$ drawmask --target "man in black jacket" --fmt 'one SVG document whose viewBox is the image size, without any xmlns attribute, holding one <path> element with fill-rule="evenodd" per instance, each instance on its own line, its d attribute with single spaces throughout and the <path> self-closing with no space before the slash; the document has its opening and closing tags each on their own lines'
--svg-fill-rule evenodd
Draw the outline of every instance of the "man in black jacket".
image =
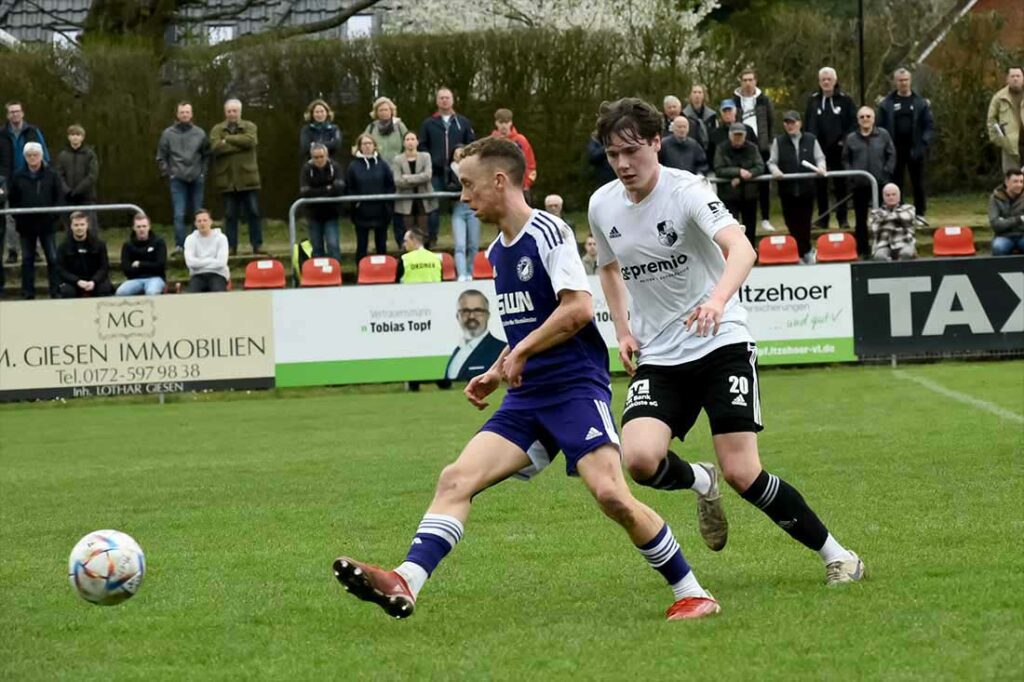
<svg viewBox="0 0 1024 682">
<path fill-rule="evenodd" d="M 89 219 L 86 213 L 77 211 L 71 214 L 71 225 L 66 241 L 58 248 L 57 261 L 57 272 L 60 280 L 59 291 L 60 298 L 77 298 L 89 296 L 108 296 L 114 294 L 109 275 L 109 264 L 106 245 L 100 238 L 89 234 Z"/>
<path fill-rule="evenodd" d="M 451 182 L 450 164 L 454 150 L 457 146 L 464 146 L 476 140 L 471 121 L 454 110 L 454 97 L 452 91 L 445 86 L 436 91 L 436 99 L 437 111 L 422 122 L 419 133 L 419 150 L 428 152 L 431 156 L 432 166 L 432 175 L 431 182 L 435 192 L 445 191 Z M 440 211 L 434 211 L 428 215 L 428 231 L 432 236 L 439 233 Z"/>
<path fill-rule="evenodd" d="M 756 220 L 759 194 L 758 183 L 751 180 L 765 173 L 765 164 L 756 145 L 747 140 L 746 127 L 740 123 L 732 123 L 729 128 L 729 140 L 723 143 L 717 148 L 714 163 L 715 172 L 718 177 L 730 179 L 729 184 L 718 184 L 718 195 L 732 215 L 744 225 L 747 238 L 756 249 Z"/>
<path fill-rule="evenodd" d="M 26 168 L 15 173 L 9 187 L 10 204 L 12 208 L 38 208 L 64 205 L 64 186 L 58 175 L 44 163 L 42 146 L 35 142 L 27 142 L 24 148 Z M 22 258 L 22 295 L 26 300 L 35 298 L 35 272 L 34 255 L 37 242 L 41 244 L 48 269 L 50 295 L 55 298 L 58 294 L 57 287 L 55 230 L 58 216 L 54 213 L 34 213 L 15 216 L 16 229 L 20 239 Z"/>
<path fill-rule="evenodd" d="M 874 110 L 870 107 L 864 106 L 857 111 L 858 129 L 848 135 L 844 144 L 844 165 L 846 169 L 866 171 L 873 176 L 879 189 L 889 182 L 895 165 L 895 149 L 891 138 L 886 130 L 876 127 Z M 852 179 L 855 220 L 855 233 L 859 255 L 867 257 L 870 253 L 870 246 L 867 221 L 869 208 L 872 198 L 872 187 L 867 180 L 859 177 Z"/>
<path fill-rule="evenodd" d="M 24 146 L 29 142 L 39 143 L 42 150 L 42 159 L 46 164 L 50 164 L 50 157 L 45 139 L 40 129 L 24 120 L 24 109 L 20 101 L 8 101 L 5 106 L 7 122 L 0 130 L 0 175 L 6 177 L 9 184 L 16 173 L 25 169 Z M 6 216 L 7 222 L 6 246 L 8 263 L 14 263 L 17 259 L 18 240 L 15 234 L 15 225 L 12 216 Z"/>
<path fill-rule="evenodd" d="M 926 210 L 925 167 L 928 150 L 934 135 L 934 122 L 929 102 L 911 89 L 912 75 L 906 68 L 899 68 L 893 74 L 895 89 L 886 96 L 878 106 L 877 115 L 877 125 L 888 132 L 893 141 L 896 151 L 896 164 L 892 180 L 902 190 L 905 170 L 909 170 L 910 181 L 913 186 L 914 203 L 917 216 L 923 219 Z"/>
<path fill-rule="evenodd" d="M 836 70 L 827 66 L 819 70 L 818 76 L 820 89 L 809 96 L 804 116 L 803 129 L 816 137 L 826 159 L 827 171 L 843 170 L 842 156 L 845 139 L 856 127 L 856 106 L 852 98 L 838 87 Z M 844 199 L 848 194 L 846 178 L 837 177 L 832 180 L 834 196 L 839 203 L 834 212 L 840 229 L 848 229 L 847 203 Z M 828 179 L 817 182 L 817 201 L 819 214 L 827 213 L 829 206 Z M 827 216 L 816 223 L 819 228 L 826 229 L 829 221 Z"/>
<path fill-rule="evenodd" d="M 703 147 L 696 141 L 689 136 L 690 128 L 690 123 L 687 117 L 680 115 L 673 121 L 669 134 L 663 137 L 659 154 L 659 160 L 662 165 L 702 175 L 708 172 L 709 166 Z"/>
<path fill-rule="evenodd" d="M 754 69 L 748 68 L 741 72 L 739 79 L 740 85 L 734 92 L 733 100 L 736 104 L 738 120 L 753 129 L 756 136 L 756 140 L 748 140 L 756 145 L 762 157 L 762 161 L 766 163 L 769 156 L 771 143 L 774 138 L 774 106 L 772 101 L 757 85 L 757 75 Z M 761 215 L 761 228 L 772 233 L 775 229 L 770 220 L 770 183 L 762 183 L 758 190 Z"/>
<path fill-rule="evenodd" d="M 310 148 L 310 159 L 303 166 L 300 172 L 300 196 L 304 198 L 329 197 L 342 196 L 345 190 L 345 182 L 343 173 L 334 160 L 330 158 L 327 146 L 315 141 Z M 307 205 L 305 209 L 313 252 L 313 257 L 331 257 L 341 262 L 339 220 L 341 203 L 320 203 Z"/>
<path fill-rule="evenodd" d="M 791 110 L 784 113 L 783 123 L 786 132 L 773 139 L 767 168 L 778 179 L 788 174 L 805 173 L 811 170 L 808 165 L 812 166 L 822 176 L 826 169 L 826 159 L 814 135 L 801 131 L 801 119 L 799 113 Z M 814 264 L 815 255 L 811 245 L 811 222 L 813 213 L 815 190 L 814 180 L 783 180 L 777 183 L 785 224 L 797 243 L 799 256 L 805 264 Z"/>
<path fill-rule="evenodd" d="M 116 289 L 117 296 L 146 295 L 158 295 L 163 293 L 165 288 L 167 251 L 166 244 L 160 236 L 151 231 L 149 218 L 143 213 L 136 213 L 133 219 L 132 233 L 122 247 L 120 260 L 122 270 L 127 280 Z"/>
</svg>

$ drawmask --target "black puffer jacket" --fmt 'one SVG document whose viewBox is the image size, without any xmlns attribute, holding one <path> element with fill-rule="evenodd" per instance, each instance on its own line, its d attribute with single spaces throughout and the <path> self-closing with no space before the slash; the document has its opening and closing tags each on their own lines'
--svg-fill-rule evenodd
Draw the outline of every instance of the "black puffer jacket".
<svg viewBox="0 0 1024 682">
<path fill-rule="evenodd" d="M 37 172 L 33 173 L 27 168 L 16 173 L 9 184 L 9 198 L 11 207 L 16 208 L 59 206 L 65 205 L 65 189 L 63 183 L 57 173 L 44 163 Z M 58 213 L 39 213 L 37 214 L 15 215 L 16 231 L 22 235 L 44 234 L 56 228 Z"/>
<path fill-rule="evenodd" d="M 76 242 L 69 230 L 66 240 L 58 247 L 56 272 L 61 281 L 73 285 L 80 280 L 92 281 L 98 284 L 105 282 L 109 284 L 109 262 L 105 243 L 97 237 L 88 234 L 85 240 Z"/>
</svg>

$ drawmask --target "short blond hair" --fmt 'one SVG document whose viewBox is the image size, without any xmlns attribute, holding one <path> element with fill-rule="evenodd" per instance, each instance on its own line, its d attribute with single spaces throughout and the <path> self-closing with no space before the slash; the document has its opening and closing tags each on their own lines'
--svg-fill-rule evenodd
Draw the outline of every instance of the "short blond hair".
<svg viewBox="0 0 1024 682">
<path fill-rule="evenodd" d="M 370 117 L 375 120 L 378 118 L 377 111 L 382 104 L 386 104 L 390 106 L 392 111 L 392 117 L 397 119 L 397 107 L 391 99 L 385 96 L 380 96 L 373 103 L 371 112 L 370 113 Z"/>
</svg>

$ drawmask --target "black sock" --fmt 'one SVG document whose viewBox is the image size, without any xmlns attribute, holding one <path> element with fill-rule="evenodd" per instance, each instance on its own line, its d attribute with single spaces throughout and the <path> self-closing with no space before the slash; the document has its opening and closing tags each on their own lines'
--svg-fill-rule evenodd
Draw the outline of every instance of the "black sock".
<svg viewBox="0 0 1024 682">
<path fill-rule="evenodd" d="M 642 486 L 663 490 L 690 489 L 696 480 L 691 465 L 677 456 L 673 451 L 668 451 L 667 455 L 660 463 L 655 473 L 651 478 L 641 481 L 635 481 Z"/>
<path fill-rule="evenodd" d="M 824 544 L 828 535 L 827 529 L 796 489 L 778 477 L 762 470 L 756 479 L 741 496 L 746 500 L 759 508 L 780 527 L 796 540 L 812 550 L 819 551 Z"/>
</svg>

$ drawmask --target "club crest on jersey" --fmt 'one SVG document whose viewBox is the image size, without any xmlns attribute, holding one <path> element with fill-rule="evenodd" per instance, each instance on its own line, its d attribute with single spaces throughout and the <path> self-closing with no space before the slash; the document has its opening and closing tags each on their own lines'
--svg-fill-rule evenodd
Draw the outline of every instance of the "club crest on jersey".
<svg viewBox="0 0 1024 682">
<path fill-rule="evenodd" d="M 678 239 L 678 235 L 675 229 L 674 221 L 670 220 L 666 220 L 657 224 L 658 242 L 664 246 L 670 247 L 674 245 Z"/>
<path fill-rule="evenodd" d="M 534 270 L 534 265 L 532 259 L 527 256 L 523 256 L 518 262 L 516 268 L 516 273 L 521 282 L 526 282 L 533 278 Z"/>
</svg>

